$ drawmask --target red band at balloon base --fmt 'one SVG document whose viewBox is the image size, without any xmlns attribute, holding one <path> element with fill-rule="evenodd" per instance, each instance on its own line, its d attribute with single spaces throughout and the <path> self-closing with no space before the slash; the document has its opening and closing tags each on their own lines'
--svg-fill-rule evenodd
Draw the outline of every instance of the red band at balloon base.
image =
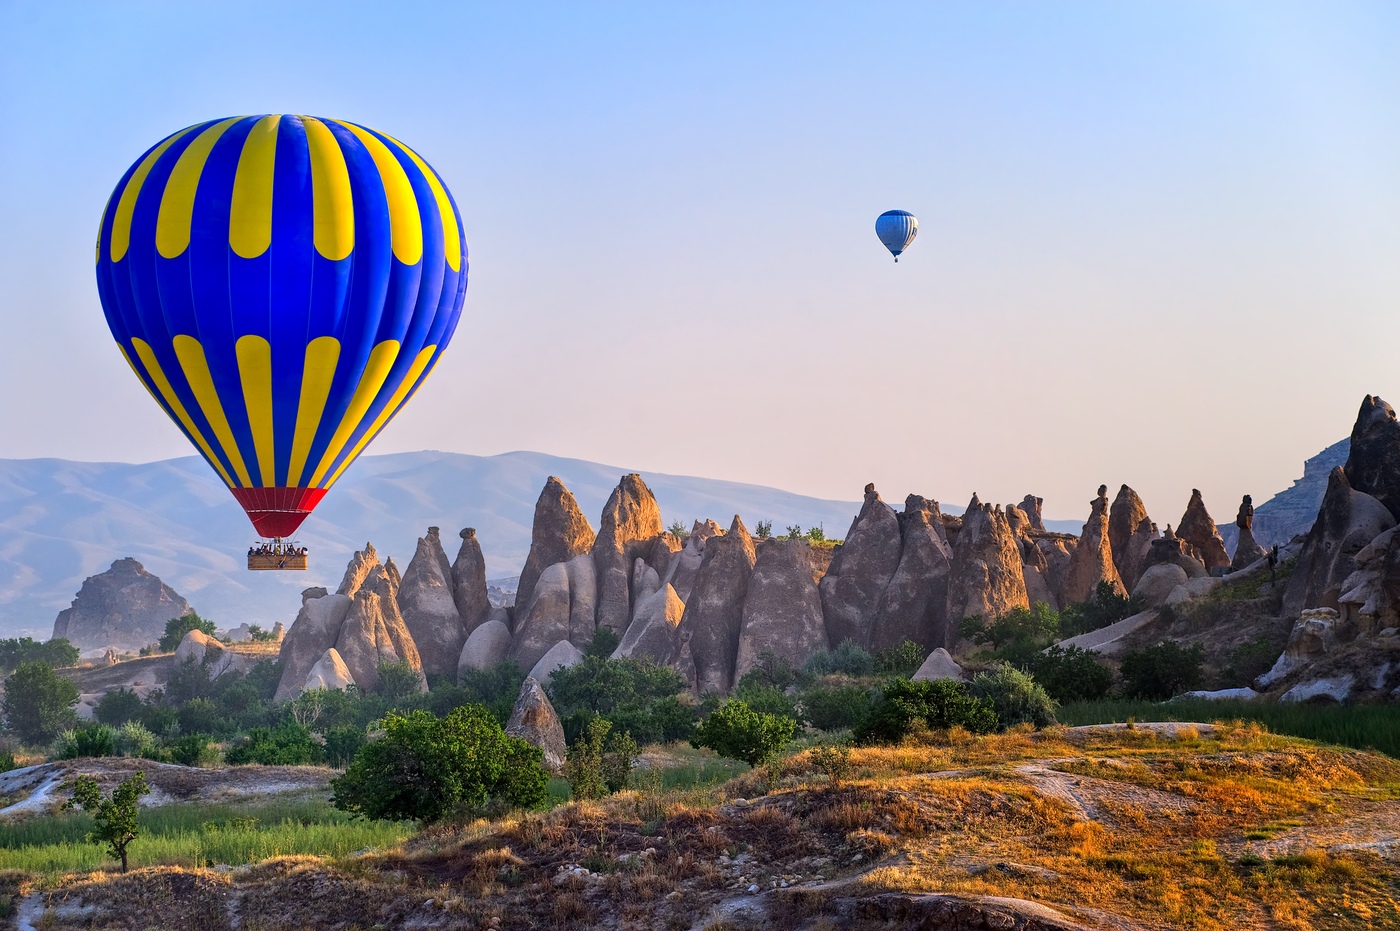
<svg viewBox="0 0 1400 931">
<path fill-rule="evenodd" d="M 284 538 L 292 536 L 326 493 L 327 489 L 320 488 L 272 487 L 232 488 L 233 495 L 247 513 L 259 535 L 266 538 Z"/>
</svg>

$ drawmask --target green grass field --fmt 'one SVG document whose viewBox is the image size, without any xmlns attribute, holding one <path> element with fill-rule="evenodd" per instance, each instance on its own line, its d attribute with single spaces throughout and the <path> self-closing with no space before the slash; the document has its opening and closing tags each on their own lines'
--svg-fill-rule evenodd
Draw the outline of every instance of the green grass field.
<svg viewBox="0 0 1400 931">
<path fill-rule="evenodd" d="M 1065 704 L 1056 713 L 1061 723 L 1071 726 L 1127 721 L 1178 721 L 1206 723 L 1227 720 L 1257 721 L 1275 733 L 1361 749 L 1374 749 L 1400 759 L 1400 706 L 1378 705 L 1349 706 L 1235 701 L 1180 700 L 1164 703 L 1145 701 L 1111 700 Z"/>
<path fill-rule="evenodd" d="M 416 830 L 416 824 L 355 819 L 332 808 L 327 801 L 300 799 L 277 799 L 253 804 L 174 804 L 141 812 L 141 834 L 128 848 L 132 867 L 163 865 L 202 867 L 220 864 L 238 865 L 284 855 L 342 856 L 363 849 L 396 845 Z M 47 874 L 89 870 L 115 866 L 104 847 L 85 841 L 92 820 L 83 813 L 64 813 L 0 825 L 0 868 Z"/>
</svg>

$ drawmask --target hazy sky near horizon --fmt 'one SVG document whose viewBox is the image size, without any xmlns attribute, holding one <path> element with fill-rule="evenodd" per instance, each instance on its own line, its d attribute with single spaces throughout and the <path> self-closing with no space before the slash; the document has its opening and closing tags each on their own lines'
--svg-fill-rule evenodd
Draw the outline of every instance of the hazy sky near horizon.
<svg viewBox="0 0 1400 931">
<path fill-rule="evenodd" d="M 98 217 L 118 177 L 151 143 L 189 123 L 236 114 L 295 112 L 356 120 L 402 138 L 435 166 L 457 198 L 469 239 L 471 275 L 463 324 L 432 378 L 369 452 L 433 449 L 489 454 L 525 448 L 641 469 L 767 484 L 821 497 L 854 499 L 869 480 L 893 503 L 912 490 L 953 504 L 1043 495 L 1047 517 L 1082 518 L 1099 483 L 1134 485 L 1159 523 L 1175 522 L 1197 486 L 1220 523 L 1230 521 L 1242 492 L 1264 499 L 1300 473 L 1302 460 L 1345 435 L 1366 392 L 1400 401 L 1400 4 L 1271 2 L 828 4 L 554 4 L 214 2 L 40 3 L 0 0 L 0 390 L 0 456 L 145 461 L 191 452 L 124 365 L 101 318 L 91 256 Z M 897 266 L 874 238 L 874 217 L 897 206 L 920 216 L 920 237 Z"/>
</svg>

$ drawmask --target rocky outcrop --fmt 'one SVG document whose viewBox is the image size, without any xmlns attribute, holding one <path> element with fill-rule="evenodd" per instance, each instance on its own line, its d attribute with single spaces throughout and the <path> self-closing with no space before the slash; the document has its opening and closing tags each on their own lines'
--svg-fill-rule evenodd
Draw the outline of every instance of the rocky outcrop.
<svg viewBox="0 0 1400 931">
<path fill-rule="evenodd" d="M 399 588 L 402 583 L 402 574 L 396 564 L 392 557 L 388 557 L 384 562 L 383 566 L 390 583 L 392 589 L 396 598 Z"/>
<path fill-rule="evenodd" d="M 563 772 L 567 751 L 563 728 L 555 710 L 539 681 L 528 677 L 523 683 L 505 730 L 508 735 L 519 738 L 542 751 L 544 767 L 557 775 Z"/>
<path fill-rule="evenodd" d="M 507 658 L 511 643 L 511 633 L 507 624 L 500 620 L 490 619 L 480 625 L 468 636 L 459 659 L 457 671 L 459 685 L 467 670 L 475 670 L 482 671 L 494 668 Z"/>
<path fill-rule="evenodd" d="M 947 591 L 952 562 L 952 553 L 946 539 L 937 501 L 910 494 L 897 521 L 901 535 L 901 552 L 897 568 L 881 595 L 869 647 L 874 650 L 893 649 L 908 640 L 928 650 L 952 645 L 954 638 L 947 624 Z M 1029 520 L 1023 512 L 1017 512 L 1028 528 Z"/>
<path fill-rule="evenodd" d="M 728 533 L 708 539 L 705 543 L 703 560 L 696 574 L 694 585 L 681 622 L 682 642 L 694 664 L 696 689 L 701 694 L 713 692 L 727 694 L 734 684 L 734 670 L 743 618 L 743 608 L 756 558 L 754 542 L 737 514 Z"/>
<path fill-rule="evenodd" d="M 931 681 L 943 679 L 962 680 L 965 671 L 952 657 L 946 649 L 939 647 L 931 652 L 912 677 L 912 681 Z"/>
<path fill-rule="evenodd" d="M 1187 508 L 1176 530 L 1176 535 L 1190 548 L 1188 552 L 1203 563 L 1209 572 L 1227 568 L 1231 562 L 1222 539 L 1214 522 L 1205 507 L 1201 493 L 1198 489 L 1193 489 Z"/>
<path fill-rule="evenodd" d="M 951 626 L 966 617 L 978 615 L 988 619 L 999 616 L 1016 607 L 1029 607 L 1019 546 L 1002 511 L 989 504 L 982 504 L 975 493 L 964 515 L 954 548 L 948 591 L 947 621 Z"/>
<path fill-rule="evenodd" d="M 631 617 L 630 579 L 634 560 L 648 556 L 654 539 L 663 532 L 660 511 L 653 494 L 637 473 L 623 476 L 605 506 L 592 552 L 597 574 L 597 592 L 596 615 L 597 625 L 611 628 L 619 634 L 624 633 Z"/>
<path fill-rule="evenodd" d="M 1018 507 L 1027 515 L 1032 530 L 1041 531 L 1046 530 L 1043 520 L 1042 508 L 1043 504 L 1042 498 L 1027 494 Z"/>
<path fill-rule="evenodd" d="M 338 652 L 333 648 L 327 650 L 311 669 L 305 681 L 303 691 L 322 690 L 334 690 L 343 691 L 355 684 L 352 675 Z"/>
<path fill-rule="evenodd" d="M 1338 608 L 1343 583 L 1357 568 L 1356 555 L 1383 532 L 1397 523 L 1389 510 L 1377 498 L 1352 488 L 1343 468 L 1335 468 L 1329 478 L 1329 484 L 1316 520 L 1305 540 L 1284 594 L 1283 605 L 1285 616 L 1294 615 L 1307 608 Z"/>
<path fill-rule="evenodd" d="M 757 665 L 763 653 L 770 653 L 798 668 L 815 652 L 828 646 L 820 595 L 812 574 L 811 543 L 802 539 L 768 540 L 758 552 L 742 607 L 742 613 L 733 678 L 735 682 Z"/>
<path fill-rule="evenodd" d="M 1146 567 L 1168 564 L 1178 566 L 1189 578 L 1205 577 L 1208 573 L 1203 563 L 1186 552 L 1186 547 L 1173 531 L 1170 524 L 1161 538 L 1152 541 L 1146 562 Z"/>
<path fill-rule="evenodd" d="M 1125 589 L 1132 590 L 1145 567 L 1144 563 L 1148 544 L 1155 535 L 1152 525 L 1140 496 L 1130 487 L 1123 483 L 1110 508 L 1108 524 L 1108 537 L 1113 561 Z"/>
<path fill-rule="evenodd" d="M 1058 599 L 1050 579 L 1049 563 L 1044 553 L 1034 540 L 1022 538 L 1019 542 L 1022 555 L 1022 569 L 1028 600 L 1032 606 L 1040 602 L 1058 611 Z"/>
<path fill-rule="evenodd" d="M 176 667 L 189 663 L 203 664 L 207 661 L 212 663 L 225 652 L 224 644 L 198 629 L 187 632 L 174 653 L 174 660 Z"/>
<path fill-rule="evenodd" d="M 490 616 L 492 609 L 488 594 L 484 557 L 474 528 L 465 528 L 458 533 L 462 541 L 451 569 L 451 577 L 454 600 L 463 629 L 469 634 Z"/>
<path fill-rule="evenodd" d="M 1251 495 L 1244 495 L 1236 518 L 1237 540 L 1231 563 L 1231 571 L 1238 571 L 1267 556 L 1267 551 L 1257 543 L 1252 532 L 1254 511 Z"/>
<path fill-rule="evenodd" d="M 582 554 L 567 561 L 547 567 L 537 581 L 531 602 L 523 611 L 517 603 L 517 623 L 510 656 L 523 668 L 530 668 L 555 644 L 562 640 L 569 640 L 579 646 L 590 644 L 595 628 L 596 583 L 592 555 Z"/>
<path fill-rule="evenodd" d="M 881 596 L 899 566 L 901 550 L 900 525 L 894 511 L 882 501 L 872 483 L 866 486 L 862 509 L 853 522 L 844 542 L 836 553 L 819 587 L 828 639 L 835 646 L 849 639 L 865 649 L 870 647 Z"/>
<path fill-rule="evenodd" d="M 657 591 L 639 600 L 635 608 L 633 620 L 613 654 L 613 658 L 644 657 L 663 665 L 672 662 L 680 645 L 679 627 L 686 607 L 670 584 L 666 583 Z"/>
<path fill-rule="evenodd" d="M 371 543 L 367 542 L 363 550 L 356 551 L 348 564 L 337 593 L 353 598 L 372 570 L 382 567 L 377 552 Z M 397 569 L 388 577 L 392 587 L 397 587 Z"/>
<path fill-rule="evenodd" d="M 1338 606 L 1343 625 L 1362 634 L 1371 634 L 1387 628 L 1400 627 L 1400 527 L 1394 527 L 1380 534 L 1358 552 L 1353 559 L 1357 569 L 1342 582 Z"/>
<path fill-rule="evenodd" d="M 1107 486 L 1100 486 L 1098 496 L 1091 501 L 1091 513 L 1072 556 L 1060 598 L 1061 605 L 1066 606 L 1088 600 L 1101 582 L 1108 582 L 1118 594 L 1127 594 L 1114 562 L 1108 533 L 1109 529 Z"/>
<path fill-rule="evenodd" d="M 66 638 L 81 651 L 110 647 L 133 651 L 157 641 L 164 633 L 166 622 L 191 612 L 186 600 L 132 558 L 122 558 L 113 562 L 108 570 L 86 579 L 70 606 L 59 613 L 54 624 L 52 638 Z"/>
<path fill-rule="evenodd" d="M 405 662 L 413 669 L 421 673 L 423 667 L 419 652 L 399 612 L 394 595 L 392 583 L 381 565 L 375 568 L 364 578 L 352 600 L 334 645 L 358 686 L 365 691 L 374 691 L 378 685 L 380 664 Z M 420 688 L 426 691 L 426 684 L 420 676 Z"/>
<path fill-rule="evenodd" d="M 1132 593 L 1134 597 L 1141 599 L 1145 608 L 1154 608 L 1165 603 L 1173 591 L 1187 583 L 1188 577 L 1184 569 L 1173 563 L 1165 563 L 1148 567 L 1143 573 Z"/>
<path fill-rule="evenodd" d="M 279 654 L 282 675 L 274 696 L 275 701 L 286 701 L 296 698 L 304 688 L 310 671 L 323 655 L 334 646 L 352 602 L 351 598 L 339 593 L 330 596 L 324 587 L 313 587 L 303 591 L 301 609 L 282 642 Z"/>
<path fill-rule="evenodd" d="M 516 606 L 526 606 L 530 603 L 540 574 L 549 566 L 566 562 L 577 556 L 590 552 L 595 542 L 594 532 L 573 496 L 558 477 L 550 475 L 535 505 L 531 544 L 525 565 L 521 572 L 516 595 Z"/>
<path fill-rule="evenodd" d="M 1330 608 L 1310 608 L 1302 611 L 1292 630 L 1284 652 L 1269 671 L 1257 677 L 1253 684 L 1256 689 L 1266 690 L 1282 682 L 1296 671 L 1315 662 L 1336 649 L 1340 642 L 1338 631 L 1339 616 L 1335 610 Z"/>
<path fill-rule="evenodd" d="M 706 543 L 710 538 L 722 535 L 724 531 L 712 520 L 701 521 L 697 520 L 681 549 L 670 562 L 670 567 L 662 580 L 671 584 L 682 601 L 688 601 L 695 577 L 702 562 Z"/>
<path fill-rule="evenodd" d="M 1368 395 L 1363 401 L 1351 435 L 1350 450 L 1345 469 L 1348 481 L 1355 490 L 1366 493 L 1381 502 L 1395 519 L 1400 520 L 1400 423 L 1393 408 L 1379 397 Z"/>
<path fill-rule="evenodd" d="M 547 686 L 551 681 L 555 671 L 561 668 L 569 668 L 583 661 L 584 655 L 580 649 L 568 641 L 561 641 L 552 646 L 529 670 L 528 676 Z"/>
<path fill-rule="evenodd" d="M 1045 566 L 1043 572 L 1057 607 L 1061 604 L 1061 595 L 1075 548 L 1078 542 L 1077 538 L 1067 535 L 1036 535 L 1032 542 L 1044 558 Z"/>
<path fill-rule="evenodd" d="M 467 636 L 467 631 L 459 615 L 452 584 L 452 570 L 441 545 L 438 527 L 429 527 L 426 536 L 418 538 L 416 551 L 398 588 L 396 600 L 400 615 L 419 653 L 424 672 L 433 675 L 455 675 L 459 657 Z M 484 570 L 481 588 L 484 596 Z"/>
</svg>

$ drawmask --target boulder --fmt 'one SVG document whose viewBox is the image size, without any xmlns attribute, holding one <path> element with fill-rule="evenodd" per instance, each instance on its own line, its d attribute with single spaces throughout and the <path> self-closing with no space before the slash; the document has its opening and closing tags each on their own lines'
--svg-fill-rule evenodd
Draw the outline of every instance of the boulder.
<svg viewBox="0 0 1400 931">
<path fill-rule="evenodd" d="M 363 550 L 356 551 L 348 564 L 337 593 L 353 598 L 370 573 L 377 568 L 382 568 L 377 552 L 371 543 L 367 542 Z M 393 574 L 387 576 L 392 587 L 397 588 L 397 568 Z"/>
<path fill-rule="evenodd" d="M 416 671 L 422 672 L 422 661 L 414 641 L 399 612 L 391 581 L 382 566 L 377 566 L 365 577 L 355 594 L 334 645 L 358 686 L 367 693 L 377 689 L 380 664 L 405 662 Z M 426 683 L 420 675 L 420 691 L 426 691 Z"/>
<path fill-rule="evenodd" d="M 1166 604 L 1176 605 L 1208 596 L 1221 588 L 1225 582 L 1219 577 L 1207 576 L 1189 579 L 1175 588 L 1167 597 Z"/>
<path fill-rule="evenodd" d="M 163 636 L 167 622 L 190 613 L 190 606 L 186 600 L 132 558 L 122 558 L 114 561 L 106 571 L 85 579 L 70 606 L 59 613 L 54 624 L 52 638 L 66 638 L 80 650 L 112 647 L 125 651 L 134 651 L 157 641 Z"/>
<path fill-rule="evenodd" d="M 1045 531 L 1042 513 L 1043 498 L 1027 494 L 1018 507 L 1027 515 L 1032 530 L 1039 531 Z"/>
<path fill-rule="evenodd" d="M 490 670 L 506 659 L 511 645 L 511 633 L 509 627 L 501 620 L 486 620 L 469 634 L 460 655 L 457 670 L 459 684 L 466 670 Z"/>
<path fill-rule="evenodd" d="M 951 646 L 955 638 L 947 623 L 947 586 L 952 564 L 952 552 L 946 540 L 938 502 L 911 493 L 898 520 L 901 536 L 901 552 L 897 568 L 881 595 L 869 646 L 875 651 L 895 648 L 908 640 L 926 649 Z M 1017 511 L 1020 520 L 1029 526 L 1024 513 Z"/>
<path fill-rule="evenodd" d="M 1152 525 L 1140 496 L 1126 484 L 1122 484 L 1110 508 L 1107 532 L 1113 561 L 1126 590 L 1132 590 L 1145 567 L 1140 563 L 1133 565 L 1132 554 L 1134 550 L 1131 543 L 1145 522 L 1148 528 Z M 1145 559 L 1146 546 L 1139 546 L 1137 550 Z"/>
<path fill-rule="evenodd" d="M 594 629 L 596 586 L 592 556 L 582 553 L 566 562 L 547 567 L 539 576 L 529 605 L 523 609 L 517 603 L 516 628 L 510 656 L 523 668 L 530 668 L 555 644 L 562 640 L 569 640 L 582 647 L 591 642 Z"/>
<path fill-rule="evenodd" d="M 467 632 L 458 613 L 452 585 L 452 570 L 441 545 L 438 527 L 429 527 L 426 535 L 418 539 L 415 553 L 396 593 L 398 611 L 420 655 L 423 672 L 434 675 L 454 675 Z"/>
<path fill-rule="evenodd" d="M 623 476 L 604 507 L 598 535 L 592 550 L 597 576 L 596 620 L 598 626 L 607 626 L 622 635 L 631 619 L 630 579 L 634 560 L 649 555 L 654 539 L 663 532 L 659 507 L 653 494 L 637 473 Z"/>
<path fill-rule="evenodd" d="M 334 647 L 352 602 L 351 598 L 339 593 L 331 595 L 322 587 L 313 587 L 302 591 L 302 607 L 281 644 L 279 657 L 283 672 L 273 699 L 278 702 L 292 700 L 302 691 L 311 669 L 328 650 Z"/>
<path fill-rule="evenodd" d="M 566 562 L 591 550 L 595 541 L 594 532 L 573 496 L 558 477 L 549 476 L 535 506 L 530 550 L 517 587 L 516 606 L 527 606 L 531 601 L 539 576 L 547 567 Z"/>
<path fill-rule="evenodd" d="M 1294 685 L 1279 698 L 1283 702 L 1305 702 L 1323 699 L 1343 704 L 1350 697 L 1355 681 L 1354 676 L 1349 673 L 1336 676 L 1316 679 Z"/>
<path fill-rule="evenodd" d="M 702 694 L 710 692 L 728 694 L 734 683 L 734 671 L 743 619 L 743 608 L 756 558 L 754 543 L 741 520 L 736 514 L 728 534 L 709 538 L 705 543 L 703 560 L 696 574 L 691 597 L 687 602 L 681 623 L 681 640 L 688 650 L 696 671 L 696 690 Z"/>
<path fill-rule="evenodd" d="M 820 596 L 812 571 L 812 546 L 806 539 L 768 540 L 758 552 L 744 599 L 733 678 L 735 682 L 758 664 L 763 653 L 770 653 L 798 669 L 815 652 L 828 646 Z"/>
<path fill-rule="evenodd" d="M 1134 597 L 1141 599 L 1145 607 L 1154 608 L 1166 602 L 1171 593 L 1180 586 L 1184 586 L 1188 580 L 1186 572 L 1176 564 L 1169 563 L 1150 566 L 1143 573 L 1132 593 Z"/>
<path fill-rule="evenodd" d="M 474 528 L 465 528 L 458 533 L 462 541 L 451 569 L 453 595 L 458 615 L 465 630 L 469 634 L 489 617 L 492 609 L 488 594 L 484 557 Z"/>
<path fill-rule="evenodd" d="M 1307 608 L 1319 607 L 1338 608 L 1342 584 L 1357 569 L 1356 558 L 1358 553 L 1384 531 L 1396 525 L 1395 519 L 1377 498 L 1352 488 L 1343 468 L 1335 468 L 1329 478 L 1329 484 L 1316 520 L 1306 537 L 1283 596 L 1283 612 L 1285 616 L 1296 614 Z"/>
<path fill-rule="evenodd" d="M 1251 495 L 1244 495 L 1236 518 L 1237 536 L 1236 548 L 1231 562 L 1231 571 L 1239 571 L 1267 556 L 1267 551 L 1257 543 L 1252 532 L 1254 511 Z"/>
<path fill-rule="evenodd" d="M 1381 502 L 1395 519 L 1400 520 L 1400 423 L 1393 408 L 1379 397 L 1368 395 L 1363 401 L 1351 435 L 1350 449 L 1345 469 L 1348 482 L 1355 490 L 1368 494 Z"/>
<path fill-rule="evenodd" d="M 326 651 L 309 672 L 305 681 L 303 691 L 322 690 L 334 690 L 343 691 L 355 684 L 353 677 L 337 650 L 331 648 Z"/>
<path fill-rule="evenodd" d="M 1091 513 L 1072 556 L 1060 599 L 1061 606 L 1087 601 L 1095 592 L 1099 582 L 1109 582 L 1117 593 L 1126 595 L 1126 590 L 1116 568 L 1108 535 L 1109 525 L 1107 486 L 1100 486 L 1098 496 L 1091 501 Z"/>
<path fill-rule="evenodd" d="M 966 617 L 977 615 L 990 619 L 1004 614 L 1013 608 L 1030 606 L 1026 590 L 1020 548 L 1002 511 L 990 504 L 982 504 L 975 493 L 964 515 L 954 548 L 948 586 L 947 623 L 951 626 Z"/>
<path fill-rule="evenodd" d="M 519 738 L 542 751 L 544 767 L 557 775 L 563 772 L 567 754 L 564 730 L 556 712 L 538 679 L 528 678 L 523 683 L 505 730 L 508 735 Z"/>
<path fill-rule="evenodd" d="M 952 657 L 946 649 L 940 647 L 933 650 L 912 677 L 913 681 L 931 681 L 943 679 L 949 679 L 962 680 L 965 671 Z"/>
<path fill-rule="evenodd" d="M 1184 693 L 1177 698 L 1184 699 L 1191 699 L 1233 701 L 1247 701 L 1256 699 L 1260 697 L 1260 693 L 1249 687 L 1241 687 L 1216 690 L 1198 690 Z"/>
<path fill-rule="evenodd" d="M 827 572 L 819 586 L 828 641 L 836 646 L 848 639 L 867 650 L 871 645 L 876 617 L 885 588 L 899 567 L 901 548 L 900 525 L 894 511 L 882 501 L 873 484 L 867 484 L 862 509 L 853 522 L 843 543 L 833 557 Z"/>
<path fill-rule="evenodd" d="M 1284 651 L 1269 671 L 1257 677 L 1253 684 L 1257 690 L 1265 690 L 1281 682 L 1296 671 L 1314 662 L 1336 649 L 1339 644 L 1338 630 L 1339 616 L 1336 610 L 1324 607 L 1303 610 L 1295 623 Z"/>
<path fill-rule="evenodd" d="M 547 686 L 550 682 L 555 671 L 560 668 L 570 668 L 583 660 L 585 654 L 577 647 L 565 639 L 555 644 L 531 667 L 528 676 Z"/>
<path fill-rule="evenodd" d="M 613 654 L 613 658 L 647 657 L 663 665 L 670 663 L 676 656 L 680 644 L 679 626 L 686 608 L 672 586 L 668 582 L 657 591 L 639 600 L 634 611 L 633 620 Z"/>
<path fill-rule="evenodd" d="M 1191 498 L 1176 531 L 1176 535 L 1190 548 L 1189 553 L 1201 561 L 1209 572 L 1229 567 L 1231 562 L 1222 539 L 1214 522 L 1205 507 L 1201 493 L 1198 489 L 1193 489 Z"/>
<path fill-rule="evenodd" d="M 212 663 L 216 658 L 225 652 L 224 645 L 214 638 L 200 630 L 190 630 L 184 637 L 174 653 L 174 662 L 177 667 L 190 662 L 202 664 L 207 661 Z"/>
</svg>

